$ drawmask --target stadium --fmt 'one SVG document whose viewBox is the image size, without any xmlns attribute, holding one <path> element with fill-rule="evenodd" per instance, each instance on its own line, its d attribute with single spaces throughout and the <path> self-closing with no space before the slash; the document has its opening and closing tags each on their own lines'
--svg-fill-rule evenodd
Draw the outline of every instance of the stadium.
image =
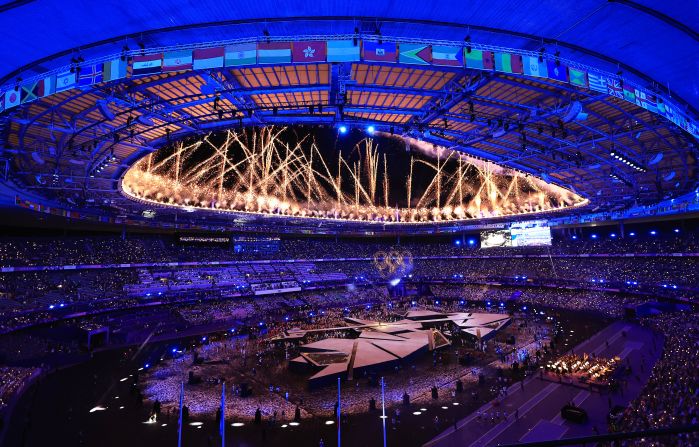
<svg viewBox="0 0 699 447">
<path fill-rule="evenodd" d="M 699 294 L 699 5 L 690 2 L 637 0 L 417 2 L 256 2 L 249 4 L 204 1 L 66 2 L 21 0 L 0 3 L 0 177 L 0 444 L 10 446 L 282 446 L 691 446 L 699 444 L 699 325 L 696 319 Z"/>
</svg>

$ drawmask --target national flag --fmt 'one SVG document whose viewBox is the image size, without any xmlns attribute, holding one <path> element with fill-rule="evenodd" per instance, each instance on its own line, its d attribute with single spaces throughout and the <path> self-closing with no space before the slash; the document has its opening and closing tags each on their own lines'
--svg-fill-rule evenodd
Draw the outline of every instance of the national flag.
<svg viewBox="0 0 699 447">
<path fill-rule="evenodd" d="M 584 70 L 570 67 L 568 68 L 569 80 L 570 84 L 574 85 L 579 87 L 588 88 L 588 83 L 587 72 Z"/>
<path fill-rule="evenodd" d="M 350 40 L 332 40 L 327 42 L 327 62 L 351 62 L 360 60 L 360 46 L 358 41 Z"/>
<path fill-rule="evenodd" d="M 550 60 L 547 63 L 548 78 L 556 80 L 563 82 L 568 82 L 568 77 L 567 66 L 556 61 Z"/>
<path fill-rule="evenodd" d="M 678 113 L 675 107 L 669 103 L 665 103 L 663 109 L 663 116 L 670 121 L 674 123 L 678 121 L 677 117 Z"/>
<path fill-rule="evenodd" d="M 56 89 L 56 76 L 49 76 L 44 78 L 39 81 L 40 85 L 39 94 L 40 97 L 45 97 L 55 93 Z"/>
<path fill-rule="evenodd" d="M 56 77 L 56 92 L 61 92 L 75 87 L 77 83 L 77 77 L 75 72 L 65 72 L 59 73 Z"/>
<path fill-rule="evenodd" d="M 291 63 L 291 42 L 257 42 L 257 51 L 258 63 L 263 64 L 286 63 Z"/>
<path fill-rule="evenodd" d="M 400 43 L 398 47 L 399 49 L 399 62 L 407 64 L 429 65 L 432 59 L 432 53 L 431 46 L 418 44 Z"/>
<path fill-rule="evenodd" d="M 13 89 L 5 92 L 5 96 L 4 107 L 5 110 L 18 106 L 21 102 L 21 93 L 19 89 Z"/>
<path fill-rule="evenodd" d="M 657 101 L 655 95 L 646 92 L 635 88 L 636 104 L 645 109 L 653 113 L 658 113 Z"/>
<path fill-rule="evenodd" d="M 243 44 L 238 44 L 225 47 L 224 52 L 224 62 L 225 66 L 234 66 L 253 65 L 257 63 L 257 47 L 255 43 L 245 43 Z"/>
<path fill-rule="evenodd" d="M 220 68 L 224 66 L 224 47 L 216 47 L 215 48 L 199 49 L 193 51 L 193 70 Z"/>
<path fill-rule="evenodd" d="M 383 42 L 381 43 L 373 41 L 362 41 L 362 49 L 363 59 L 367 61 L 372 61 L 389 62 L 394 63 L 397 59 L 397 44 L 393 42 Z"/>
<path fill-rule="evenodd" d="M 472 49 L 469 53 L 468 49 L 464 49 L 465 54 L 466 66 L 468 68 L 483 70 L 492 70 L 494 67 L 493 53 L 489 51 L 484 51 Z"/>
<path fill-rule="evenodd" d="M 103 81 L 106 82 L 115 80 L 125 78 L 127 74 L 127 61 L 119 58 L 112 60 L 108 61 L 103 64 Z"/>
<path fill-rule="evenodd" d="M 132 76 L 138 76 L 162 73 L 162 53 L 153 54 L 140 56 L 134 56 L 132 59 Z"/>
<path fill-rule="evenodd" d="M 608 93 L 607 84 L 607 78 L 604 76 L 596 74 L 592 72 L 588 72 L 588 78 L 589 86 L 590 90 L 591 90 L 603 93 Z"/>
<path fill-rule="evenodd" d="M 226 409 L 225 400 L 225 382 L 223 382 L 222 385 L 221 397 L 220 410 L 219 433 L 221 440 L 221 444 L 225 446 L 225 407 Z"/>
<path fill-rule="evenodd" d="M 80 86 L 88 86 L 102 82 L 103 76 L 102 77 L 103 64 L 95 64 L 82 67 L 79 69 L 78 84 Z"/>
<path fill-rule="evenodd" d="M 522 74 L 523 72 L 523 65 L 521 56 L 507 53 L 498 53 L 494 53 L 495 70 L 501 72 L 507 73 Z"/>
<path fill-rule="evenodd" d="M 162 71 L 165 72 L 169 72 L 191 70 L 193 67 L 193 58 L 191 50 L 181 50 L 164 53 Z"/>
<path fill-rule="evenodd" d="M 27 84 L 22 85 L 20 93 L 21 101 L 22 104 L 36 100 L 39 96 L 41 87 L 37 81 L 33 83 Z"/>
<path fill-rule="evenodd" d="M 455 46 L 432 45 L 432 64 L 440 66 L 450 66 L 463 67 L 463 53 L 461 47 Z"/>
<path fill-rule="evenodd" d="M 292 61 L 295 63 L 306 63 L 325 62 L 327 57 L 327 49 L 325 41 L 303 41 L 292 43 Z"/>
<path fill-rule="evenodd" d="M 624 98 L 623 89 L 619 80 L 617 79 L 607 78 L 607 93 L 612 96 L 619 98 Z"/>
<path fill-rule="evenodd" d="M 632 87 L 624 84 L 623 89 L 623 99 L 624 99 L 629 102 L 634 103 L 636 102 L 635 91 L 636 90 Z"/>
<path fill-rule="evenodd" d="M 523 56 L 523 72 L 525 75 L 537 77 L 548 77 L 548 72 L 546 63 L 545 63 L 542 58 L 541 62 L 537 56 Z"/>
</svg>

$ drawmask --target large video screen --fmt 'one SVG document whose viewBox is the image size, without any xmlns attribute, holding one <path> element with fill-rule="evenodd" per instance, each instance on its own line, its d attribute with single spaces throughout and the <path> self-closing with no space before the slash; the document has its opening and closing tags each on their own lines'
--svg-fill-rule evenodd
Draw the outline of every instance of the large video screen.
<svg viewBox="0 0 699 447">
<path fill-rule="evenodd" d="M 531 227 L 529 228 L 511 228 L 510 233 L 511 231 L 512 246 L 516 247 L 531 246 L 550 246 L 552 242 L 551 232 L 549 227 Z"/>
<path fill-rule="evenodd" d="M 481 248 L 504 247 L 548 246 L 550 246 L 552 240 L 550 228 L 544 226 L 538 227 L 520 228 L 513 228 L 506 230 L 485 231 L 481 232 Z"/>
<path fill-rule="evenodd" d="M 485 231 L 481 232 L 481 248 L 506 247 L 512 247 L 512 239 L 510 230 L 496 230 L 494 231 Z"/>
</svg>

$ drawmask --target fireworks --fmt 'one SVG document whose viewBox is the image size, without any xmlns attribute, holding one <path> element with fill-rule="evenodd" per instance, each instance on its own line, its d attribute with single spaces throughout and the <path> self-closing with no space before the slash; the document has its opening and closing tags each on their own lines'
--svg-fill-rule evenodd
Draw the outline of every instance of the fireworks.
<svg viewBox="0 0 699 447">
<path fill-rule="evenodd" d="M 350 157 L 324 155 L 312 137 L 307 135 L 291 145 L 281 137 L 286 128 L 267 127 L 259 130 L 227 131 L 222 143 L 213 143 L 210 135 L 190 144 L 179 143 L 169 152 L 152 154 L 138 161 L 123 177 L 122 187 L 125 194 L 138 199 L 164 205 L 234 212 L 261 213 L 270 215 L 377 222 L 426 222 L 451 221 L 547 211 L 587 203 L 584 199 L 563 188 L 548 184 L 537 178 L 510 171 L 492 163 L 474 159 L 446 148 L 425 146 L 416 141 L 408 141 L 421 154 L 410 159 L 410 168 L 403 179 L 390 178 L 391 155 L 380 152 L 375 140 L 368 137 L 356 145 Z M 419 168 L 426 187 L 418 195 L 414 175 Z M 390 186 L 398 180 L 406 184 L 400 195 Z M 430 173 L 425 182 L 424 172 Z"/>
</svg>

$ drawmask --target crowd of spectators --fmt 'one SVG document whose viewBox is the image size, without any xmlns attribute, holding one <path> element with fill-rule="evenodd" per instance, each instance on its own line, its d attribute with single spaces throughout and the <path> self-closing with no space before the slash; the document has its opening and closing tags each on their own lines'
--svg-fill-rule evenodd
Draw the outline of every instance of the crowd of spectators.
<svg viewBox="0 0 699 447">
<path fill-rule="evenodd" d="M 672 313 L 646 319 L 643 323 L 664 336 L 664 348 L 662 356 L 654 365 L 651 376 L 640 397 L 630 404 L 623 415 L 620 431 L 637 431 L 661 428 L 695 425 L 699 422 L 699 322 L 695 313 Z M 625 445 L 661 446 L 665 445 L 682 446 L 695 446 L 699 444 L 699 435 L 695 432 L 687 434 L 675 434 L 668 438 L 652 438 L 627 442 Z"/>
<path fill-rule="evenodd" d="M 458 238 L 447 241 L 398 242 L 391 240 L 320 239 L 310 238 L 282 239 L 278 251 L 247 251 L 237 252 L 232 249 L 232 244 L 214 245 L 180 245 L 173 236 L 88 236 L 34 237 L 30 238 L 8 237 L 0 238 L 0 267 L 23 266 L 93 265 L 98 264 L 109 265 L 127 263 L 233 261 L 268 259 L 309 259 L 372 258 L 376 252 L 390 250 L 393 246 L 409 251 L 415 257 L 444 256 L 468 256 L 487 257 L 521 255 L 566 255 L 647 253 L 699 253 L 699 240 L 693 232 L 685 232 L 666 237 L 622 238 L 586 238 L 558 235 L 551 246 L 533 247 L 510 247 L 480 248 L 475 238 Z"/>
</svg>

